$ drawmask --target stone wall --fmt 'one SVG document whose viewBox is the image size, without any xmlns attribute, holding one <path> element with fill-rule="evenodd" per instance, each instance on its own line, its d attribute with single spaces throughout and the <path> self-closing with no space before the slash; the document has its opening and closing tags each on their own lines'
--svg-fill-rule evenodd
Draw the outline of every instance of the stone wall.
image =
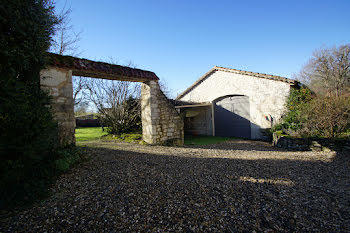
<svg viewBox="0 0 350 233">
<path fill-rule="evenodd" d="M 184 141 L 184 125 L 183 118 L 176 110 L 173 104 L 171 104 L 167 98 L 160 89 L 157 81 L 149 81 L 142 84 L 141 91 L 142 122 L 143 136 L 143 140 L 147 143 L 151 144 L 174 145 L 183 145 Z"/>
<path fill-rule="evenodd" d="M 236 73 L 232 73 L 218 70 L 212 73 L 197 86 L 178 100 L 193 102 L 212 102 L 220 97 L 231 95 L 243 95 L 249 97 L 251 124 L 251 139 L 262 139 L 264 130 L 271 127 L 272 123 L 276 123 L 280 118 L 283 113 L 285 104 L 291 88 L 289 83 L 275 80 L 260 78 Z"/>
<path fill-rule="evenodd" d="M 336 151 L 350 151 L 350 140 L 331 139 L 323 138 L 325 139 L 315 138 L 295 138 L 287 136 L 279 135 L 274 132 L 272 142 L 273 146 L 289 150 L 298 151 L 323 151 L 328 152 L 333 150 Z"/>
<path fill-rule="evenodd" d="M 75 144 L 75 129 L 74 106 L 73 100 L 72 77 L 72 71 L 63 69 L 50 67 L 50 68 L 41 71 L 41 77 L 40 84 L 42 89 L 48 91 L 51 96 L 52 96 L 53 100 L 52 106 L 53 108 L 55 119 L 58 123 L 58 136 L 60 145 L 66 145 Z"/>
</svg>

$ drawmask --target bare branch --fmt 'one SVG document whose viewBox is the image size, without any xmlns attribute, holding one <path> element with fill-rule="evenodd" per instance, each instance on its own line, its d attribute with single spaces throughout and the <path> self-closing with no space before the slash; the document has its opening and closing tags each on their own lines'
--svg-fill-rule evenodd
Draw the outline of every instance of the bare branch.
<svg viewBox="0 0 350 233">
<path fill-rule="evenodd" d="M 313 53 L 313 56 L 310 60 L 304 67 L 297 78 L 302 81 L 306 84 L 317 93 L 322 95 L 333 96 L 338 97 L 348 92 L 350 87 L 350 45 L 341 45 L 343 46 L 324 49 L 318 50 Z"/>
<path fill-rule="evenodd" d="M 140 130 L 140 123 L 141 119 L 140 117 L 141 111 L 139 98 L 140 92 L 140 85 L 141 84 L 123 81 L 117 81 L 98 79 L 89 79 L 87 86 L 89 93 L 88 99 L 94 104 L 100 115 L 100 120 L 103 125 L 108 127 L 109 132 L 112 133 L 117 134 L 134 130 Z"/>
<path fill-rule="evenodd" d="M 72 11 L 71 7 L 67 7 L 67 1 L 66 1 L 60 13 L 58 13 L 58 18 L 59 22 L 56 27 L 55 34 L 53 40 L 52 46 L 50 49 L 51 51 L 61 55 L 67 54 L 76 56 L 80 54 L 78 44 L 81 40 L 82 30 L 76 31 L 74 27 L 71 23 L 70 15 Z"/>
</svg>

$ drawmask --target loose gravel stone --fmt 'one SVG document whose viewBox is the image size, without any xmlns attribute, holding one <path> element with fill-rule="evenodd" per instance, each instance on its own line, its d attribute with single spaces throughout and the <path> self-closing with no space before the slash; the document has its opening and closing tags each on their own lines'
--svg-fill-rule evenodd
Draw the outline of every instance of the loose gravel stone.
<svg viewBox="0 0 350 233">
<path fill-rule="evenodd" d="M 267 143 L 241 140 L 233 140 L 209 146 L 173 147 L 149 146 L 109 141 L 96 141 L 84 143 L 84 153 L 91 158 L 60 178 L 52 189 L 52 196 L 28 209 L 9 214 L 1 213 L 0 232 L 188 232 L 350 232 L 350 155 L 333 152 L 292 152 L 274 148 Z"/>
</svg>

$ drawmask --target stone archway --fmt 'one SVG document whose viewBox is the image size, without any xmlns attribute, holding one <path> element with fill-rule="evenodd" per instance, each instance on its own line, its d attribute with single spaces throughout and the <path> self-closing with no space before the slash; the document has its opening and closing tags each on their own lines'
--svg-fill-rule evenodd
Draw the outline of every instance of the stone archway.
<svg viewBox="0 0 350 233">
<path fill-rule="evenodd" d="M 100 62 L 68 56 L 65 56 L 49 53 L 49 66 L 45 69 L 41 71 L 41 77 L 40 84 L 42 89 L 47 90 L 53 99 L 52 103 L 55 116 L 58 123 L 58 134 L 61 145 L 75 144 L 75 125 L 73 95 L 72 76 L 79 76 L 104 79 L 125 81 L 138 82 L 142 82 L 141 91 L 142 125 L 143 131 L 143 140 L 150 144 L 170 144 L 183 145 L 183 119 L 166 97 L 160 89 L 158 82 L 159 78 L 153 72 Z"/>
</svg>

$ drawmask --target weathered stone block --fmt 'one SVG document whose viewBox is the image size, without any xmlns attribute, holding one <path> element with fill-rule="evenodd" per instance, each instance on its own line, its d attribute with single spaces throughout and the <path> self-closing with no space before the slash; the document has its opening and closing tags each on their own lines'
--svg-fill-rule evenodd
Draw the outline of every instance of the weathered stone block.
<svg viewBox="0 0 350 233">
<path fill-rule="evenodd" d="M 49 68 L 51 69 L 46 69 L 41 71 L 40 74 L 41 78 L 40 83 L 42 86 L 56 87 L 60 85 L 62 83 L 66 82 L 68 77 L 67 74 L 70 71 L 59 69 Z"/>
<path fill-rule="evenodd" d="M 50 67 L 49 69 L 43 70 L 40 72 L 41 77 L 40 82 L 42 90 L 47 90 L 52 97 L 53 97 L 52 104 L 53 109 L 55 118 L 58 123 L 58 136 L 61 145 L 75 144 L 75 123 L 74 114 L 72 82 L 71 80 L 72 72 L 69 70 L 62 69 L 58 69 Z"/>
</svg>

